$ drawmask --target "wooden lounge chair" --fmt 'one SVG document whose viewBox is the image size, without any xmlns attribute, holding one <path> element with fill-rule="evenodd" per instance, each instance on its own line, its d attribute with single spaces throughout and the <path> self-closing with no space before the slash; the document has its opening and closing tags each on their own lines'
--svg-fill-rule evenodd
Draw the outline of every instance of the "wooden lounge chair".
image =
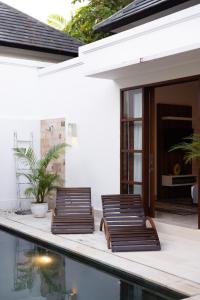
<svg viewBox="0 0 200 300">
<path fill-rule="evenodd" d="M 53 210 L 52 223 L 51 230 L 53 234 L 86 234 L 93 233 L 94 229 L 94 220 L 93 211 L 91 205 L 91 188 L 57 188 L 56 203 L 56 207 L 54 211 Z"/>
<path fill-rule="evenodd" d="M 101 221 L 100 228 L 101 232 L 104 226 L 105 235 L 107 240 L 107 244 L 109 249 L 111 248 L 113 252 L 138 251 L 151 251 L 160 250 L 161 248 L 155 225 L 150 217 L 145 217 L 143 205 L 142 201 L 141 196 L 137 195 L 106 195 L 102 197 L 103 213 L 103 217 Z M 151 226 L 152 227 L 146 227 L 146 221 L 148 220 Z"/>
</svg>

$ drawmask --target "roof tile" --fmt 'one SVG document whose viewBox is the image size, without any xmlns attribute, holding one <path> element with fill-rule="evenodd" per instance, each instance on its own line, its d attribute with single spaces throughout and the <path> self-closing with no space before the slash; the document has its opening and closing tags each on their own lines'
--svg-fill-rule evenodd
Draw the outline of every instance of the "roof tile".
<svg viewBox="0 0 200 300">
<path fill-rule="evenodd" d="M 93 27 L 97 31 L 103 31 L 108 32 L 113 30 L 114 29 L 146 17 L 147 16 L 152 15 L 156 12 L 163 11 L 171 7 L 181 4 L 185 2 L 189 2 L 191 0 L 135 0 L 125 7 L 110 17 Z"/>
<path fill-rule="evenodd" d="M 57 53 L 65 55 L 77 56 L 79 46 L 83 45 L 81 42 L 71 37 L 67 34 L 53 28 L 14 8 L 0 1 L 0 44 L 5 45 L 12 46 L 51 53 Z"/>
</svg>

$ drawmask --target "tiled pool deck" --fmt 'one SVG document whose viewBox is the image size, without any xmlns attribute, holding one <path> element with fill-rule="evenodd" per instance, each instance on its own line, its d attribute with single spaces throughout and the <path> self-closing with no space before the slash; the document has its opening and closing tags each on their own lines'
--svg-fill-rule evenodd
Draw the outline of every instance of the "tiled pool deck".
<svg viewBox="0 0 200 300">
<path fill-rule="evenodd" d="M 50 231 L 51 215 L 49 212 L 47 218 L 41 219 L 37 219 L 30 215 L 25 216 L 21 216 L 14 214 L 5 214 L 0 216 L 0 224 L 8 228 L 13 229 L 35 238 L 52 244 L 85 256 L 89 258 L 145 279 L 185 294 L 189 297 L 195 296 L 195 300 L 200 300 L 200 232 L 196 230 L 156 222 L 156 224 L 161 242 L 162 250 L 159 252 L 142 252 L 120 253 L 112 253 L 107 248 L 104 233 L 98 231 L 98 225 L 94 234 L 86 235 L 52 235 Z"/>
</svg>

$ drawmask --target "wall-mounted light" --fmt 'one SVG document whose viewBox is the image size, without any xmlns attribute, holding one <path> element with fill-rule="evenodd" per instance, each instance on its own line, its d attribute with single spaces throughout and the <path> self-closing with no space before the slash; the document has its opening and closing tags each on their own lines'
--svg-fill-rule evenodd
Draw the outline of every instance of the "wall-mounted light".
<svg viewBox="0 0 200 300">
<path fill-rule="evenodd" d="M 70 140 L 71 140 L 71 144 L 76 145 L 77 143 L 77 124 L 73 123 L 68 123 L 68 130 L 67 134 Z"/>
</svg>

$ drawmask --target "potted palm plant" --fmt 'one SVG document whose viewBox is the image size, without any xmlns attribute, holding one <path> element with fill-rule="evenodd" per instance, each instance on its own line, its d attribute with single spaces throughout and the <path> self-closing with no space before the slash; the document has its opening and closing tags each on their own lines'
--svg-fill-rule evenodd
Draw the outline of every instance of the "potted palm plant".
<svg viewBox="0 0 200 300">
<path fill-rule="evenodd" d="M 192 162 L 192 160 L 200 160 L 200 134 L 194 134 L 190 136 L 185 138 L 184 137 L 184 141 L 178 144 L 173 146 L 169 151 L 180 150 L 184 152 L 184 160 L 186 164 Z M 199 168 L 198 181 L 198 185 L 196 184 L 193 188 L 193 192 L 196 193 L 198 194 L 196 195 L 200 195 L 200 183 L 199 185 L 200 179 L 200 170 Z"/>
<path fill-rule="evenodd" d="M 31 147 L 27 149 L 25 148 L 15 148 L 14 151 L 15 156 L 19 158 L 27 168 L 27 170 L 17 174 L 20 176 L 24 176 L 27 180 L 30 186 L 25 190 L 25 195 L 28 197 L 33 197 L 34 200 L 31 205 L 31 211 L 35 217 L 45 217 L 48 210 L 48 205 L 46 201 L 47 197 L 55 188 L 63 183 L 60 177 L 57 173 L 49 171 L 48 168 L 50 163 L 58 158 L 62 154 L 64 150 L 67 145 L 64 142 L 63 144 L 59 144 L 52 147 L 41 159 L 37 159 L 33 149 Z"/>
<path fill-rule="evenodd" d="M 200 158 L 200 134 L 194 134 L 190 136 L 185 138 L 184 137 L 184 141 L 178 144 L 173 146 L 169 151 L 180 150 L 184 152 L 184 159 L 185 163 L 189 163 L 193 160 L 199 160 Z"/>
</svg>

